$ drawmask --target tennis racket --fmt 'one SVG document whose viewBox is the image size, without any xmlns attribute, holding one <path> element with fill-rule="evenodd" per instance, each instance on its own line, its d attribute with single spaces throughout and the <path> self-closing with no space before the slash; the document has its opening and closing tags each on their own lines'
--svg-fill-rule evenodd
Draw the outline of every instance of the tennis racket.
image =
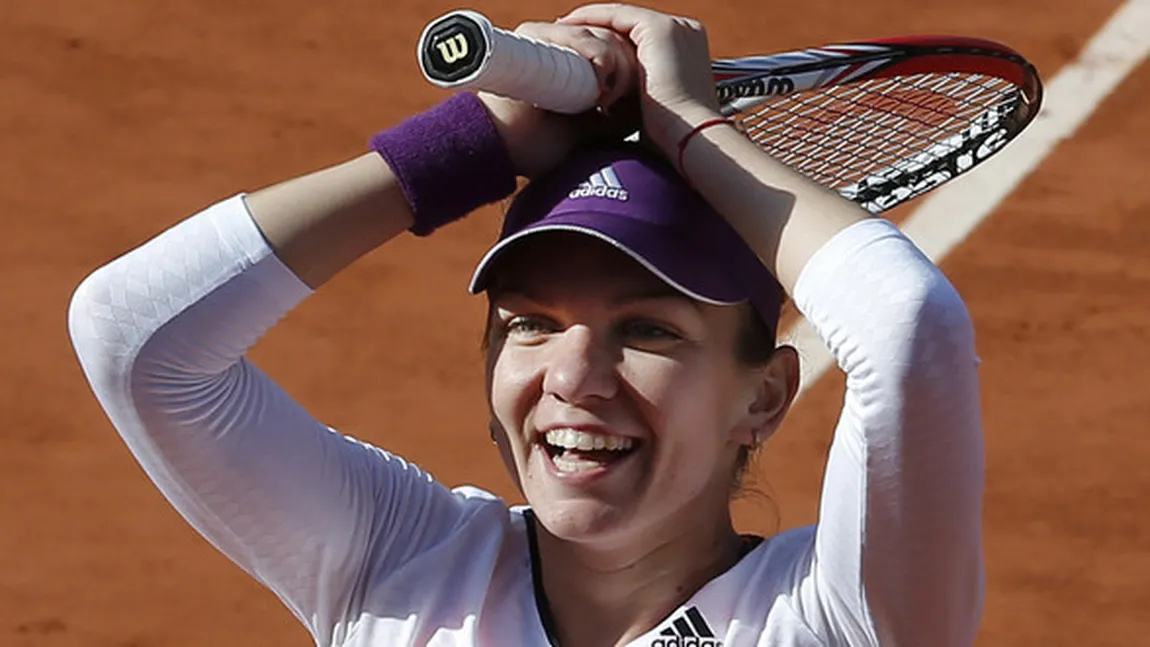
<svg viewBox="0 0 1150 647">
<path fill-rule="evenodd" d="M 723 114 L 732 118 L 747 136 L 776 158 L 877 215 L 967 172 L 998 152 L 1034 119 L 1042 102 L 1042 82 L 1035 68 L 1021 54 L 993 41 L 963 37 L 933 36 L 892 38 L 830 45 L 790 52 L 712 61 L 717 91 Z M 429 23 L 421 36 L 417 52 L 422 73 L 429 81 L 443 88 L 481 90 L 530 102 L 545 109 L 572 115 L 593 108 L 600 92 L 592 65 L 571 49 L 535 40 L 496 27 L 480 13 L 456 10 Z"/>
</svg>

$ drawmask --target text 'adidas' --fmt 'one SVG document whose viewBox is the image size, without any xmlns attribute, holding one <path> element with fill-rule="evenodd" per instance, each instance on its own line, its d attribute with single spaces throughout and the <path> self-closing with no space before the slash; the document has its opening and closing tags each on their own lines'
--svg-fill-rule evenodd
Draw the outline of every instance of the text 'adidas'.
<svg viewBox="0 0 1150 647">
<path fill-rule="evenodd" d="M 607 166 L 591 175 L 588 179 L 569 193 L 568 198 L 587 198 L 591 197 L 604 198 L 627 202 L 629 196 L 612 167 Z"/>
</svg>

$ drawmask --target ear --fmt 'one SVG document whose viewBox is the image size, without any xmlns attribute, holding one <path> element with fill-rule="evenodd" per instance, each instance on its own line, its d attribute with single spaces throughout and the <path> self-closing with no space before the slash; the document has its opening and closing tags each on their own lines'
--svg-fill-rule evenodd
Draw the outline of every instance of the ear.
<svg viewBox="0 0 1150 647">
<path fill-rule="evenodd" d="M 798 392 L 800 375 L 799 358 L 796 350 L 790 346 L 779 346 L 768 363 L 755 371 L 753 394 L 747 408 L 745 416 L 736 427 L 734 440 L 740 444 L 754 447 L 764 442 L 775 433 L 788 412 Z"/>
</svg>

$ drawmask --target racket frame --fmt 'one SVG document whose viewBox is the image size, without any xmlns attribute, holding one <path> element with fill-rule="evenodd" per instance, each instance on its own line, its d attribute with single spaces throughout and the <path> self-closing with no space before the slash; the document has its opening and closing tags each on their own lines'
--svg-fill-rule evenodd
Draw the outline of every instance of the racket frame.
<svg viewBox="0 0 1150 647">
<path fill-rule="evenodd" d="M 963 174 L 995 154 L 1024 130 L 1041 109 L 1043 87 L 1037 71 L 1020 53 L 993 41 L 968 37 L 935 35 L 894 37 L 836 44 L 770 55 L 715 60 L 712 64 L 721 109 L 726 116 L 738 118 L 794 96 L 831 88 L 848 88 L 872 81 L 930 74 L 967 74 L 1000 79 L 1012 85 L 1014 91 L 968 123 L 965 128 L 885 167 L 868 171 L 865 177 L 834 190 L 877 215 Z M 442 88 L 483 90 L 528 101 L 545 109 L 572 114 L 592 109 L 600 91 L 592 65 L 571 49 L 540 41 L 496 27 L 480 13 L 463 10 L 449 13 L 429 23 L 421 36 L 416 53 L 426 79 Z M 435 60 L 441 54 L 453 60 Z"/>
</svg>

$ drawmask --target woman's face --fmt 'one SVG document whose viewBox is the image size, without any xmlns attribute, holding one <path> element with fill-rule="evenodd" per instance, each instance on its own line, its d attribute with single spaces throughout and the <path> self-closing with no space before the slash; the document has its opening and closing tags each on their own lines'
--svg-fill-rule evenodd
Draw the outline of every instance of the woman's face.
<svg viewBox="0 0 1150 647">
<path fill-rule="evenodd" d="M 742 365 L 734 354 L 742 315 L 738 308 L 709 306 L 682 296 L 621 252 L 582 233 L 540 234 L 520 244 L 503 259 L 492 303 L 487 373 L 493 428 L 508 467 L 542 524 L 554 535 L 571 540 L 614 543 L 649 533 L 683 532 L 704 519 L 724 521 L 740 446 L 754 443 L 757 433 L 772 431 L 789 403 L 787 380 L 774 380 L 771 366 L 754 368 Z"/>
</svg>

